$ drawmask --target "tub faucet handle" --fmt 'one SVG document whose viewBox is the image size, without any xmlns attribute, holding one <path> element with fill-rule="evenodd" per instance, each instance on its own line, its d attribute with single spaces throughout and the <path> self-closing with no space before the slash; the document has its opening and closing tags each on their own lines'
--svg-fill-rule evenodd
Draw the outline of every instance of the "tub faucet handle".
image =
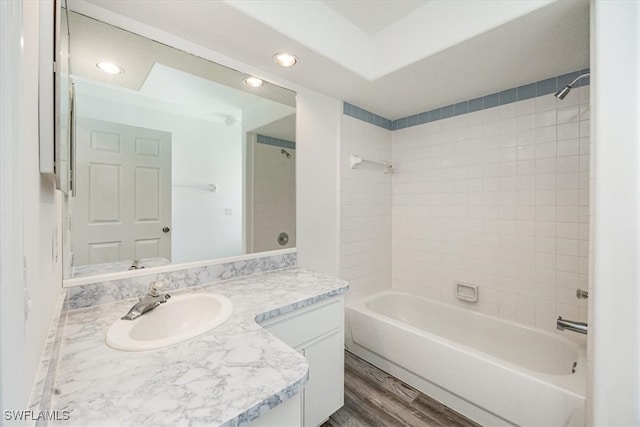
<svg viewBox="0 0 640 427">
<path fill-rule="evenodd" d="M 584 290 L 580 288 L 576 289 L 576 295 L 577 299 L 587 299 L 589 295 L 589 291 L 588 290 Z"/>
</svg>

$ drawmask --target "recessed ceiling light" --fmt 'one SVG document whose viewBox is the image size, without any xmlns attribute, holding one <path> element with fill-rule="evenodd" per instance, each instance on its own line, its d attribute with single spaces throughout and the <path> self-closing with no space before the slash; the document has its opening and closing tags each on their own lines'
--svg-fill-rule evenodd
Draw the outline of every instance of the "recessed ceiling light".
<svg viewBox="0 0 640 427">
<path fill-rule="evenodd" d="M 283 67 L 289 67 L 293 66 L 298 62 L 298 58 L 295 56 L 291 54 L 287 53 L 277 53 L 273 58 L 275 63 Z"/>
<path fill-rule="evenodd" d="M 96 67 L 105 72 L 109 74 L 121 74 L 125 72 L 123 68 L 118 65 L 111 62 L 101 61 L 96 64 Z"/>
<path fill-rule="evenodd" d="M 264 81 L 256 77 L 251 76 L 247 77 L 243 80 L 243 81 L 245 85 L 256 88 L 260 87 L 264 85 Z"/>
</svg>

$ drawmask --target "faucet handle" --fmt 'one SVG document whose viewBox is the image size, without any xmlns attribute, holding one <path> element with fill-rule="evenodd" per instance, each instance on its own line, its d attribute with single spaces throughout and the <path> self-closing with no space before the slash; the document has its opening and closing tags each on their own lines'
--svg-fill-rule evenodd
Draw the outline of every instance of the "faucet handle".
<svg viewBox="0 0 640 427">
<path fill-rule="evenodd" d="M 161 281 L 154 281 L 149 284 L 148 290 L 148 294 L 154 297 L 155 297 L 159 296 L 162 291 L 164 290 L 165 286 L 163 282 Z"/>
</svg>

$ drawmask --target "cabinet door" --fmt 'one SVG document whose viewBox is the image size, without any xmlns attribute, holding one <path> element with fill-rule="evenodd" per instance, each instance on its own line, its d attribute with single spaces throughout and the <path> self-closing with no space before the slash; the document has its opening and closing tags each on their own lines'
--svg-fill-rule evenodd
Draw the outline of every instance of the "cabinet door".
<svg viewBox="0 0 640 427">
<path fill-rule="evenodd" d="M 305 344 L 301 351 L 308 361 L 310 366 L 309 375 L 309 380 L 303 391 L 304 421 L 304 427 L 316 427 L 326 420 L 329 416 L 343 406 L 344 357 L 343 346 L 343 332 L 339 329 L 335 329 L 327 334 Z"/>
<path fill-rule="evenodd" d="M 251 422 L 246 426 L 251 427 L 298 427 L 302 426 L 301 401 L 301 395 L 297 394 L 275 408 Z"/>
<path fill-rule="evenodd" d="M 261 324 L 268 330 L 283 341 L 304 355 L 309 363 L 309 380 L 302 393 L 304 427 L 317 427 L 343 405 L 344 355 L 344 296 L 339 296 L 268 320 Z"/>
</svg>

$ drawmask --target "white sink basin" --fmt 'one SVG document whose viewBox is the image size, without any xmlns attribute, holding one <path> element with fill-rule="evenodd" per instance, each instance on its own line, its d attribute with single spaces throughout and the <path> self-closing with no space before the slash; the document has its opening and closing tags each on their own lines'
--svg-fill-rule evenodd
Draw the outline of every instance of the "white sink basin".
<svg viewBox="0 0 640 427">
<path fill-rule="evenodd" d="M 174 296 L 164 303 L 134 320 L 116 320 L 108 330 L 106 336 L 107 345 L 117 350 L 134 351 L 151 350 L 174 344 L 194 337 L 210 330 L 220 325 L 229 319 L 233 311 L 233 304 L 228 298 L 222 295 L 209 293 L 193 293 Z"/>
</svg>

